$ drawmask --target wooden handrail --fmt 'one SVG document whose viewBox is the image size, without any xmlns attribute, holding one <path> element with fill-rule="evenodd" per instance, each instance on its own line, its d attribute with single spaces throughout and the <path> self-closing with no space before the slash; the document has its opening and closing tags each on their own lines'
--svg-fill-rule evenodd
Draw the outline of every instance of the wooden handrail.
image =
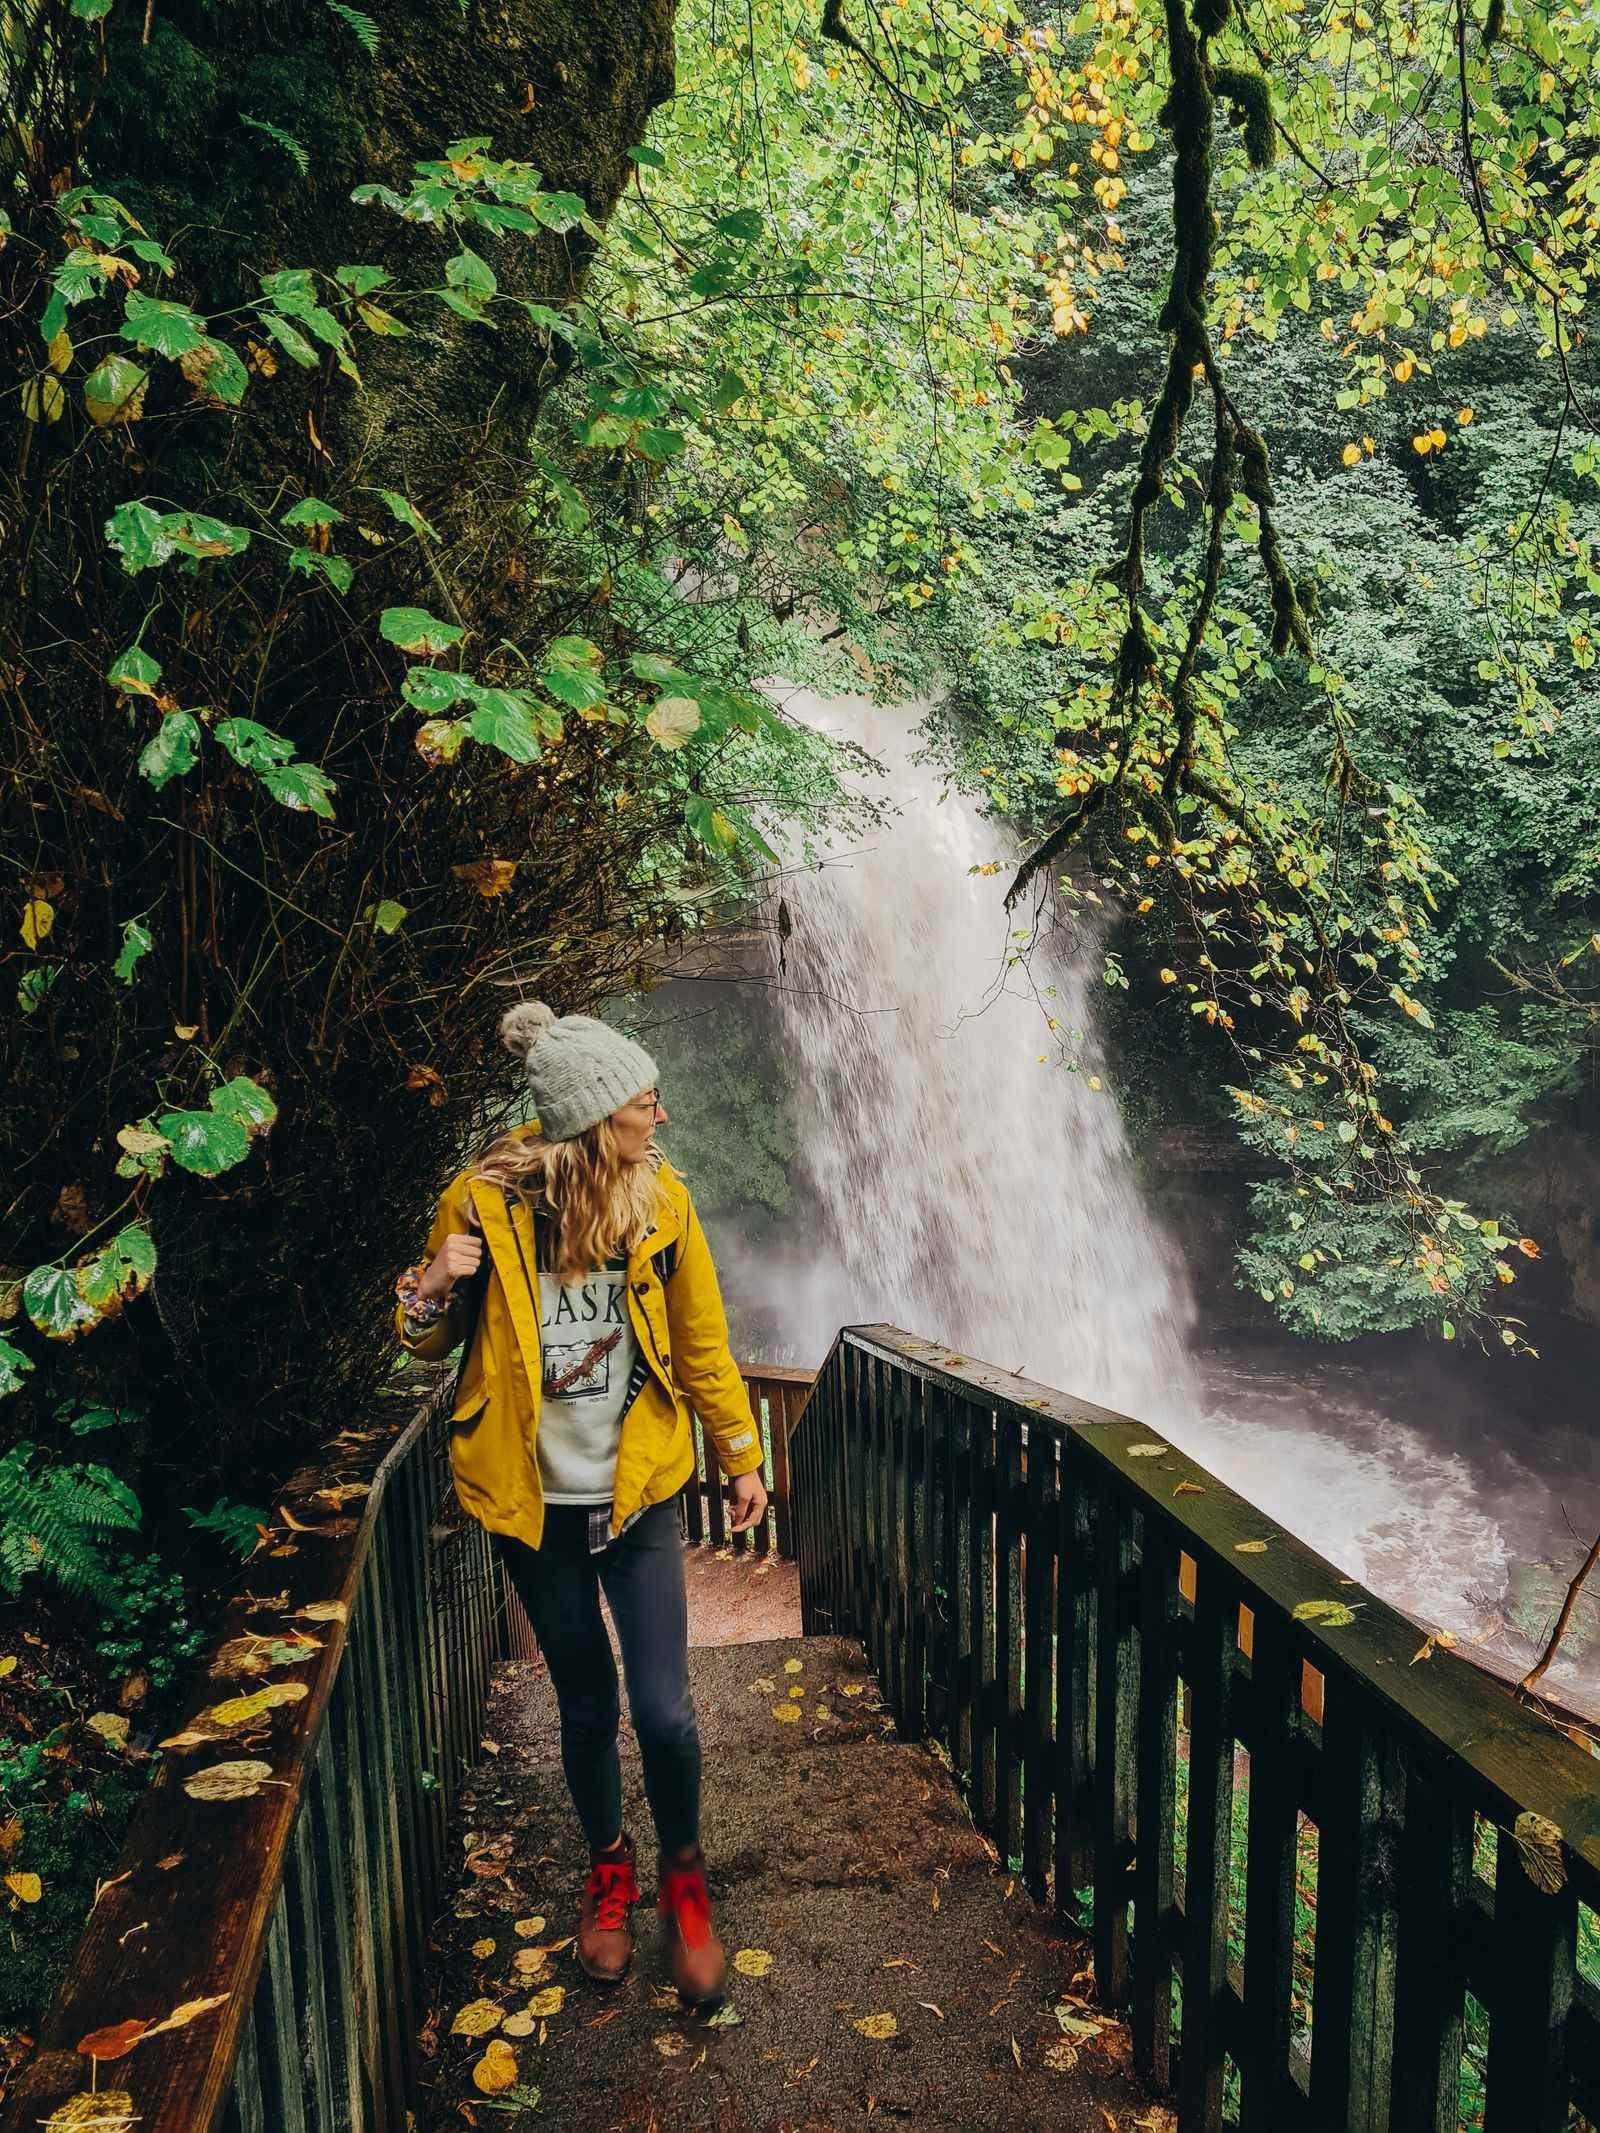
<svg viewBox="0 0 1600 2133">
<path fill-rule="evenodd" d="M 1097 1985 L 1105 2002 L 1130 2010 L 1136 2063 L 1155 2090 L 1176 2093 L 1182 2133 L 1220 2129 L 1228 2082 L 1251 2132 L 1424 2133 L 1456 2123 L 1468 1994 L 1486 2014 L 1488 2124 L 1522 2133 L 1566 2133 L 1571 2106 L 1600 2121 L 1600 1995 L 1576 1968 L 1579 1905 L 1600 1912 L 1600 1770 L 1576 1744 L 1445 1648 L 1423 1646 L 1417 1628 L 1144 1425 L 883 1325 L 842 1331 L 792 1438 L 804 1627 L 862 1636 L 901 1729 L 943 1741 L 978 1824 L 1069 1925 L 1091 1889 Z M 1318 1894 L 1309 1951 L 1295 1893 L 1309 1871 Z M 1187 1783 L 1179 1819 L 1181 1733 L 1187 1732 Z"/>
<path fill-rule="evenodd" d="M 138 2133 L 209 2133 L 213 2126 L 275 2133 L 403 2126 L 413 2068 L 424 1933 L 441 1888 L 447 1813 L 476 1750 L 483 1690 L 492 1658 L 529 1649 L 527 1626 L 475 1524 L 456 1505 L 448 1471 L 446 1386 L 428 1370 L 428 1395 L 408 1419 L 345 1430 L 281 1492 L 271 1544 L 252 1557 L 184 1727 L 206 1738 L 166 1748 L 162 1769 L 135 1811 L 116 1872 L 104 1882 L 42 2028 L 37 2053 L 12 2088 L 0 2133 L 31 2133 L 71 2096 L 94 2088 L 104 2101 L 95 2124 L 120 2129 L 119 2093 Z M 260 1778 L 232 1798 L 193 1796 L 230 1764 Z M 82 2040 L 123 2027 L 90 2058 Z"/>
</svg>

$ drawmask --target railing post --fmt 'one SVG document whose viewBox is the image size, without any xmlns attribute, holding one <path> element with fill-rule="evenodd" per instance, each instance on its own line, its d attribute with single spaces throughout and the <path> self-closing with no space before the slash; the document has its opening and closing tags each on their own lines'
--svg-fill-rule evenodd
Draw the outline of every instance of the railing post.
<svg viewBox="0 0 1600 2133">
<path fill-rule="evenodd" d="M 1141 2075 L 1158 2093 L 1166 2090 L 1170 2080 L 1173 1966 L 1169 1930 L 1174 1888 L 1174 1823 L 1176 1799 L 1176 1667 L 1171 1630 L 1178 1598 L 1177 1544 L 1148 1508 L 1142 1523 L 1139 1584 L 1139 1687 L 1136 1794 L 1132 2027 L 1135 2063 Z"/>
<path fill-rule="evenodd" d="M 1365 1695 L 1340 1672 L 1326 1679 L 1321 1772 L 1311 2102 L 1316 2121 L 1355 2133 L 1389 2133 L 1398 1921 L 1398 1866 L 1405 1805 L 1404 1772 L 1396 1743 L 1373 1728 Z"/>
<path fill-rule="evenodd" d="M 1054 1774 L 1052 1700 L 1055 1673 L 1052 1648 L 1055 1567 L 1057 1558 L 1057 1442 L 1054 1433 L 1036 1427 L 1029 1432 L 1026 1473 L 1024 1683 L 1025 1762 L 1023 1804 L 1023 1852 L 1025 1881 L 1035 1901 L 1043 1904 L 1047 1894 L 1051 1847 Z"/>
<path fill-rule="evenodd" d="M 1132 1508 L 1112 1488 L 1097 1488 L 1093 1503 L 1097 1628 L 1093 1786 L 1095 1972 L 1100 1995 L 1107 2005 L 1122 2006 L 1129 1989 L 1127 1917 L 1136 1742 L 1138 1654 L 1132 1623 Z"/>
<path fill-rule="evenodd" d="M 1070 1438 L 1061 1446 L 1057 1528 L 1055 1807 L 1054 1893 L 1057 1913 L 1069 1926 L 1079 1924 L 1076 1891 L 1091 1884 L 1093 1855 L 1091 1788 L 1096 1649 L 1096 1612 L 1090 1503 L 1084 1461 Z"/>
</svg>

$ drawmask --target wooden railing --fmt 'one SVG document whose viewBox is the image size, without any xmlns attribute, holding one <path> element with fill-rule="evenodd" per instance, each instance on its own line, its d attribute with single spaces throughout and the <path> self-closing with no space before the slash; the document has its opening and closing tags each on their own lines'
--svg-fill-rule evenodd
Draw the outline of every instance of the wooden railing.
<svg viewBox="0 0 1600 2133">
<path fill-rule="evenodd" d="M 1600 1769 L 1580 1747 L 1282 1530 L 1149 1428 L 885 1327 L 842 1332 L 791 1439 L 805 1628 L 861 1636 L 902 1731 L 944 1743 L 980 1828 L 1066 1922 L 1090 1922 L 1102 1999 L 1129 2012 L 1137 2066 L 1158 2092 L 1176 2095 L 1180 2133 L 1452 2133 L 1464 2122 L 1498 2133 L 1563 2133 L 1600 2115 L 1600 1998 L 1578 1955 L 1600 1944 Z"/>
<path fill-rule="evenodd" d="M 738 1535 L 729 1534 L 727 1506 L 716 1458 L 697 1417 L 693 1423 L 698 1475 L 686 1487 L 684 1502 L 688 1537 L 691 1545 L 731 1546 L 736 1552 L 792 1558 L 794 1553 L 791 1479 L 788 1458 L 788 1435 L 814 1380 L 815 1372 L 764 1364 L 749 1364 L 741 1372 L 751 1399 L 752 1411 L 763 1437 L 770 1502 L 768 1516 L 759 1526 Z"/>
<path fill-rule="evenodd" d="M 449 1371 L 417 1373 L 433 1389 L 408 1418 L 347 1431 L 281 1491 L 274 1543 L 253 1558 L 195 1695 L 194 1745 L 166 1749 L 164 1768 L 135 1813 L 116 1871 L 106 1880 L 40 2032 L 38 2048 L 0 2115 L 0 2133 L 34 2133 L 53 2111 L 91 2087 L 103 2098 L 92 2123 L 142 2133 L 397 2133 L 413 2094 L 424 1934 L 442 1896 L 447 1822 L 462 1776 L 476 1758 L 486 1679 L 496 1658 L 534 1656 L 533 1634 L 479 1527 L 455 1501 L 448 1454 Z M 767 1453 L 772 1507 L 759 1530 L 731 1538 L 719 1472 L 695 1423 L 701 1479 L 685 1493 L 689 1537 L 760 1555 L 793 1556 L 787 1434 L 813 1374 L 758 1365 L 744 1372 Z M 246 1767 L 237 1797 L 199 1798 L 185 1788 L 221 1763 Z M 258 1692 L 290 1687 L 292 1696 L 228 1723 L 206 1715 Z M 82 2041 L 125 2024 L 127 2041 L 109 2038 L 86 2055 Z M 162 2030 L 161 2022 L 198 2002 L 201 2010 Z"/>
<path fill-rule="evenodd" d="M 100 2100 L 92 2116 L 63 2122 L 147 2133 L 349 2133 L 400 2133 L 412 2091 L 425 1934 L 441 1898 L 448 1814 L 462 1776 L 476 1755 L 484 1688 L 493 1659 L 532 1651 L 525 1615 L 505 1587 L 482 1530 L 456 1504 L 448 1465 L 447 1398 L 438 1395 L 405 1420 L 347 1432 L 282 1492 L 274 1544 L 252 1558 L 188 1727 L 207 1736 L 193 1747 L 168 1747 L 160 1774 L 136 1810 L 116 1873 L 105 1882 L 0 2128 L 32 2133 L 71 2097 L 94 2088 Z M 239 1700 L 289 1688 L 291 1698 L 245 1714 Z M 121 2025 L 125 2033 L 84 2054 L 82 2041 Z M 230 1797 L 219 1770 L 236 1772 L 241 1789 Z"/>
</svg>

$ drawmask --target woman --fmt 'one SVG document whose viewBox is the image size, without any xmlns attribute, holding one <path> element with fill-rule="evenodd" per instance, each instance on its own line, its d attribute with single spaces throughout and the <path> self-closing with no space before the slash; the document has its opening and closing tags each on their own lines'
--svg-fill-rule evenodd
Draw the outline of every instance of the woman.
<svg viewBox="0 0 1600 2133">
<path fill-rule="evenodd" d="M 641 1047 L 596 1019 L 525 1002 L 503 1016 L 500 1035 L 523 1066 L 538 1119 L 503 1136 L 443 1192 L 424 1259 L 397 1282 L 399 1338 L 418 1357 L 436 1358 L 466 1344 L 451 1413 L 451 1463 L 460 1503 L 487 1528 L 536 1632 L 559 1702 L 564 1773 L 592 1852 L 575 1943 L 578 1960 L 591 1979 L 616 1982 L 631 1961 L 631 1907 L 639 1902 L 631 1837 L 621 1827 L 618 1679 L 599 1601 L 602 1587 L 617 1630 L 646 1791 L 659 1842 L 659 1900 L 675 1985 L 693 2003 L 720 1996 L 726 1965 L 712 1922 L 699 1834 L 700 1748 L 688 1679 L 686 1600 L 677 1496 L 696 1471 L 689 1409 L 698 1413 L 731 1485 L 734 1532 L 754 1526 L 767 1512 L 760 1436 L 732 1354 L 710 1251 L 687 1189 L 653 1145 L 662 1121 L 654 1062 Z"/>
</svg>

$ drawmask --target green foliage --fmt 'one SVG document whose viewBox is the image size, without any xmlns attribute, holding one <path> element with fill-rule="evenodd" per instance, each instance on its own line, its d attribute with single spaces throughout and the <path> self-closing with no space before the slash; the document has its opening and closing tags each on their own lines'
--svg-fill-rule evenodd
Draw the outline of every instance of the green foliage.
<svg viewBox="0 0 1600 2133">
<path fill-rule="evenodd" d="M 247 1560 L 261 1544 L 263 1527 L 270 1521 L 271 1513 L 263 1507 L 235 1501 L 219 1496 L 210 1509 L 204 1511 L 185 1505 L 184 1514 L 196 1531 L 212 1535 L 242 1560 Z"/>
<path fill-rule="evenodd" d="M 137 1500 L 124 1482 L 102 1464 L 76 1462 L 33 1468 L 36 1446 L 23 1440 L 0 1455 L 0 1587 L 15 1598 L 25 1578 L 39 1572 L 69 1593 L 83 1595 L 115 1606 L 119 1589 L 102 1549 L 105 1535 L 137 1528 L 141 1516 Z"/>
<path fill-rule="evenodd" d="M 156 1692 L 166 1688 L 185 1673 L 208 1643 L 207 1623 L 195 1621 L 185 1579 L 158 1551 L 139 1554 L 124 1548 L 114 1555 L 115 1584 L 97 1619 L 96 1654 L 113 1678 L 141 1672 Z M 220 1503 L 213 1513 L 192 1517 L 192 1523 L 236 1542 L 237 1532 Z M 260 1540 L 252 1528 L 252 1546 Z"/>
</svg>

